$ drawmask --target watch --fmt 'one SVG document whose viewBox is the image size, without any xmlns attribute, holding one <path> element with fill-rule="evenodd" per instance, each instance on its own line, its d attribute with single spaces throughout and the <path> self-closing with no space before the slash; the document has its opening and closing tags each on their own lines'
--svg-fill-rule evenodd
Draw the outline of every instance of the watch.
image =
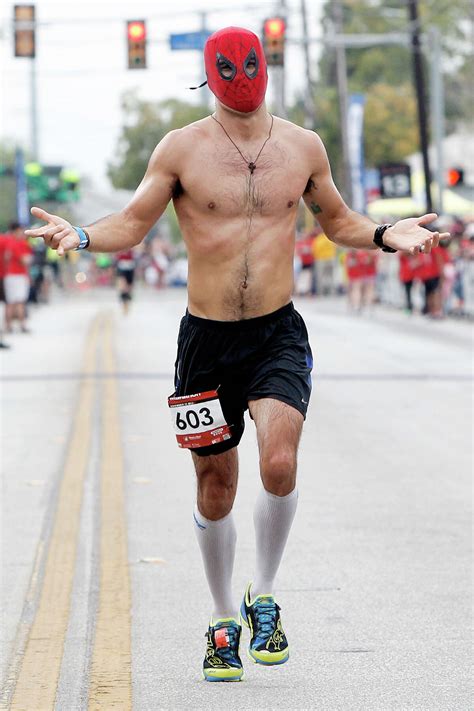
<svg viewBox="0 0 474 711">
<path fill-rule="evenodd" d="M 75 249 L 75 251 L 83 250 L 88 248 L 90 244 L 90 239 L 87 231 L 83 228 L 77 226 L 73 226 L 73 228 L 77 233 L 79 235 L 80 241 L 79 245 Z"/>
<path fill-rule="evenodd" d="M 380 225 L 375 229 L 373 241 L 377 247 L 379 247 L 383 252 L 392 253 L 398 252 L 397 250 L 390 247 L 384 244 L 383 239 L 383 235 L 387 229 L 392 226 L 390 223 Z"/>
</svg>

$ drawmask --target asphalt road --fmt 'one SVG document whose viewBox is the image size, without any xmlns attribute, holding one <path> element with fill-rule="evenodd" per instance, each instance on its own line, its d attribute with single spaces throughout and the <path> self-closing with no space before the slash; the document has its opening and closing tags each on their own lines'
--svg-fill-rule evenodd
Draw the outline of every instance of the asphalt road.
<svg viewBox="0 0 474 711">
<path fill-rule="evenodd" d="M 385 310 L 358 317 L 349 315 L 341 301 L 298 300 L 296 305 L 306 319 L 315 357 L 314 390 L 299 457 L 299 507 L 278 580 L 277 595 L 292 654 L 287 665 L 268 669 L 246 662 L 244 683 L 207 685 L 200 676 L 210 604 L 193 530 L 192 515 L 195 487 L 190 456 L 176 447 L 165 400 L 171 392 L 177 328 L 186 303 L 184 291 L 141 292 L 127 318 L 121 315 L 113 292 L 61 296 L 32 314 L 32 335 L 12 335 L 12 351 L 2 354 L 2 596 L 3 708 L 37 711 L 219 709 L 316 709 L 320 711 L 465 711 L 472 708 L 469 667 L 471 616 L 471 406 L 470 325 L 462 322 L 435 323 Z M 237 600 L 253 571 L 252 505 L 259 485 L 254 427 L 249 419 L 240 448 L 241 475 L 235 510 L 239 538 L 234 580 Z"/>
</svg>

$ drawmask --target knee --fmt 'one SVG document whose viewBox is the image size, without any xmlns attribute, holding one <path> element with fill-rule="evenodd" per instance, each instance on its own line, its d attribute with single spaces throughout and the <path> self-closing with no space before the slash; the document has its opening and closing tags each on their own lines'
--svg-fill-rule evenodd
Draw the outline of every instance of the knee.
<svg viewBox="0 0 474 711">
<path fill-rule="evenodd" d="M 216 520 L 228 514 L 232 508 L 236 490 L 236 482 L 234 478 L 229 476 L 210 466 L 200 471 L 198 475 L 198 501 L 199 509 L 203 515 L 212 520 Z"/>
<path fill-rule="evenodd" d="M 293 490 L 296 482 L 296 453 L 288 449 L 277 449 L 276 451 L 267 453 L 262 455 L 260 461 L 261 477 L 266 490 L 278 496 L 285 496 Z"/>
</svg>

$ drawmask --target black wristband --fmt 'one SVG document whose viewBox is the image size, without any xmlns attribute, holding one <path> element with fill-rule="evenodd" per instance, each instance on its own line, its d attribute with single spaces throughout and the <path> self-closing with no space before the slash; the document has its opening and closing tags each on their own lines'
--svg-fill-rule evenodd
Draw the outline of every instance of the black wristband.
<svg viewBox="0 0 474 711">
<path fill-rule="evenodd" d="M 384 244 L 383 239 L 383 235 L 387 229 L 391 227 L 390 223 L 380 225 L 375 229 L 373 241 L 376 245 L 378 247 L 383 251 L 389 253 L 394 253 L 398 251 Z"/>
</svg>

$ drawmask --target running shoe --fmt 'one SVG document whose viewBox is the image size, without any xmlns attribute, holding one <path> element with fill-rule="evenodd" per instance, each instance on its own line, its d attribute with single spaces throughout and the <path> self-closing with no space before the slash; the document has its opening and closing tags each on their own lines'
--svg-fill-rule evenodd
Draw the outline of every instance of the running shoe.
<svg viewBox="0 0 474 711">
<path fill-rule="evenodd" d="M 250 658 L 257 663 L 265 665 L 276 665 L 285 663 L 289 657 L 289 648 L 286 636 L 282 628 L 280 616 L 280 608 L 276 602 L 273 595 L 267 594 L 258 595 L 251 601 L 250 583 L 245 593 L 240 612 L 242 623 L 249 628 L 251 636 L 248 652 Z"/>
<path fill-rule="evenodd" d="M 233 617 L 216 620 L 212 625 L 212 621 L 206 634 L 207 642 L 206 652 L 203 667 L 203 675 L 205 680 L 214 682 L 231 681 L 241 681 L 243 674 L 242 664 L 239 654 L 239 642 L 242 628 Z"/>
</svg>

